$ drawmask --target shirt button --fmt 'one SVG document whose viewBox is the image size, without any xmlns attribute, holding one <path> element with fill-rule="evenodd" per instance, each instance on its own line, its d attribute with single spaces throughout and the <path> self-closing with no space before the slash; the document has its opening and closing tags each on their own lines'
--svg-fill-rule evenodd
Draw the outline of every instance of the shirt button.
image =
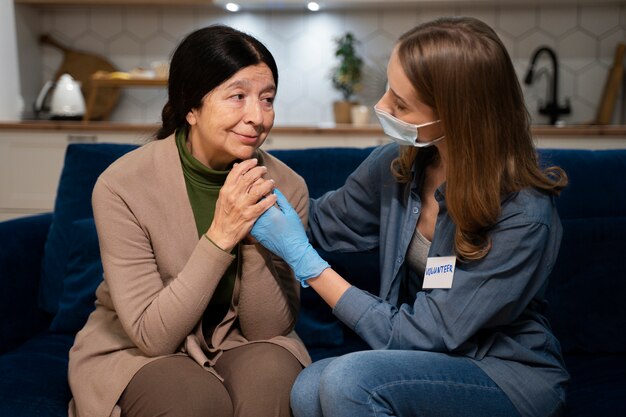
<svg viewBox="0 0 626 417">
<path fill-rule="evenodd" d="M 419 212 L 419 208 L 418 207 L 414 207 L 413 209 L 413 213 L 416 214 Z"/>
<path fill-rule="evenodd" d="M 398 256 L 397 259 L 397 263 L 402 263 L 403 259 L 403 258 L 402 256 Z"/>
</svg>

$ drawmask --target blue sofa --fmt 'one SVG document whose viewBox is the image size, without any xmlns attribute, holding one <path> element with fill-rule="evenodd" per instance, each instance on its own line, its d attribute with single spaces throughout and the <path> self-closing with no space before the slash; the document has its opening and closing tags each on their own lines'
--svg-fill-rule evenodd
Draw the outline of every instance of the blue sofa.
<svg viewBox="0 0 626 417">
<path fill-rule="evenodd" d="M 99 173 L 118 157 L 135 147 L 131 145 L 109 144 L 70 144 L 67 150 L 54 212 L 0 222 L 0 416 L 15 417 L 66 416 L 70 393 L 67 383 L 68 352 L 75 334 L 93 308 L 94 292 L 102 273 L 90 203 L 91 190 Z M 626 416 L 626 254 L 626 150 L 593 151 L 575 150 L 540 150 L 541 163 L 560 165 L 568 172 L 571 184 L 559 198 L 559 208 L 564 228 L 562 247 L 550 281 L 547 314 L 561 342 L 571 376 L 566 416 Z M 304 177 L 313 197 L 341 185 L 347 176 L 369 153 L 372 149 L 327 148 L 300 150 L 278 150 L 272 152 Z M 359 338 L 335 319 L 320 298 L 311 289 L 302 291 L 302 309 L 297 329 L 315 359 L 367 348 Z M 377 293 L 378 253 L 326 254 L 322 255 L 352 283 L 371 292 Z"/>
</svg>

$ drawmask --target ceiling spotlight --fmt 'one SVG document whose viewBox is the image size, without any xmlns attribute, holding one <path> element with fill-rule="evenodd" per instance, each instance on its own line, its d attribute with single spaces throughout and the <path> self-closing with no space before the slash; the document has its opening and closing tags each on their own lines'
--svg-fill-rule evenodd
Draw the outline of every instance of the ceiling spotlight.
<svg viewBox="0 0 626 417">
<path fill-rule="evenodd" d="M 225 7 L 228 11 L 232 12 L 236 12 L 240 10 L 240 6 L 238 4 L 230 2 L 225 5 Z"/>
<path fill-rule="evenodd" d="M 308 10 L 313 11 L 319 11 L 320 7 L 318 3 L 312 1 L 307 4 L 307 6 Z"/>
</svg>

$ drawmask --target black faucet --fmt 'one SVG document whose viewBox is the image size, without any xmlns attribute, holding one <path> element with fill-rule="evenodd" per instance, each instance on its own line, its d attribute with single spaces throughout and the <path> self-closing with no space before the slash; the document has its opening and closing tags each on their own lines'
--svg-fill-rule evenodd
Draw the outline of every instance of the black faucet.
<svg viewBox="0 0 626 417">
<path fill-rule="evenodd" d="M 524 80 L 525 84 L 530 85 L 533 81 L 535 64 L 540 54 L 544 52 L 548 54 L 551 60 L 553 68 L 553 76 L 551 82 L 551 99 L 542 107 L 540 103 L 539 114 L 549 115 L 550 122 L 553 126 L 557 121 L 560 114 L 570 114 L 571 110 L 569 100 L 566 98 L 565 106 L 561 107 L 558 103 L 558 79 L 559 71 L 558 63 L 555 51 L 549 47 L 545 46 L 541 46 L 534 52 Z"/>
</svg>

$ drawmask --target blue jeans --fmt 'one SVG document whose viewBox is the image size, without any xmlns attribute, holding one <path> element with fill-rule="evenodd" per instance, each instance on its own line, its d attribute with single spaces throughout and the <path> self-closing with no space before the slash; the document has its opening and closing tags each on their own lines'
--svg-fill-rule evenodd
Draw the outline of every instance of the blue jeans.
<svg viewBox="0 0 626 417">
<path fill-rule="evenodd" d="M 518 412 L 503 391 L 470 359 L 441 353 L 399 350 L 372 350 L 352 353 L 335 358 L 329 358 L 315 362 L 300 373 L 291 391 L 291 406 L 295 417 L 363 417 L 368 416 L 437 417 L 451 416 L 478 417 L 519 416 Z"/>
</svg>

